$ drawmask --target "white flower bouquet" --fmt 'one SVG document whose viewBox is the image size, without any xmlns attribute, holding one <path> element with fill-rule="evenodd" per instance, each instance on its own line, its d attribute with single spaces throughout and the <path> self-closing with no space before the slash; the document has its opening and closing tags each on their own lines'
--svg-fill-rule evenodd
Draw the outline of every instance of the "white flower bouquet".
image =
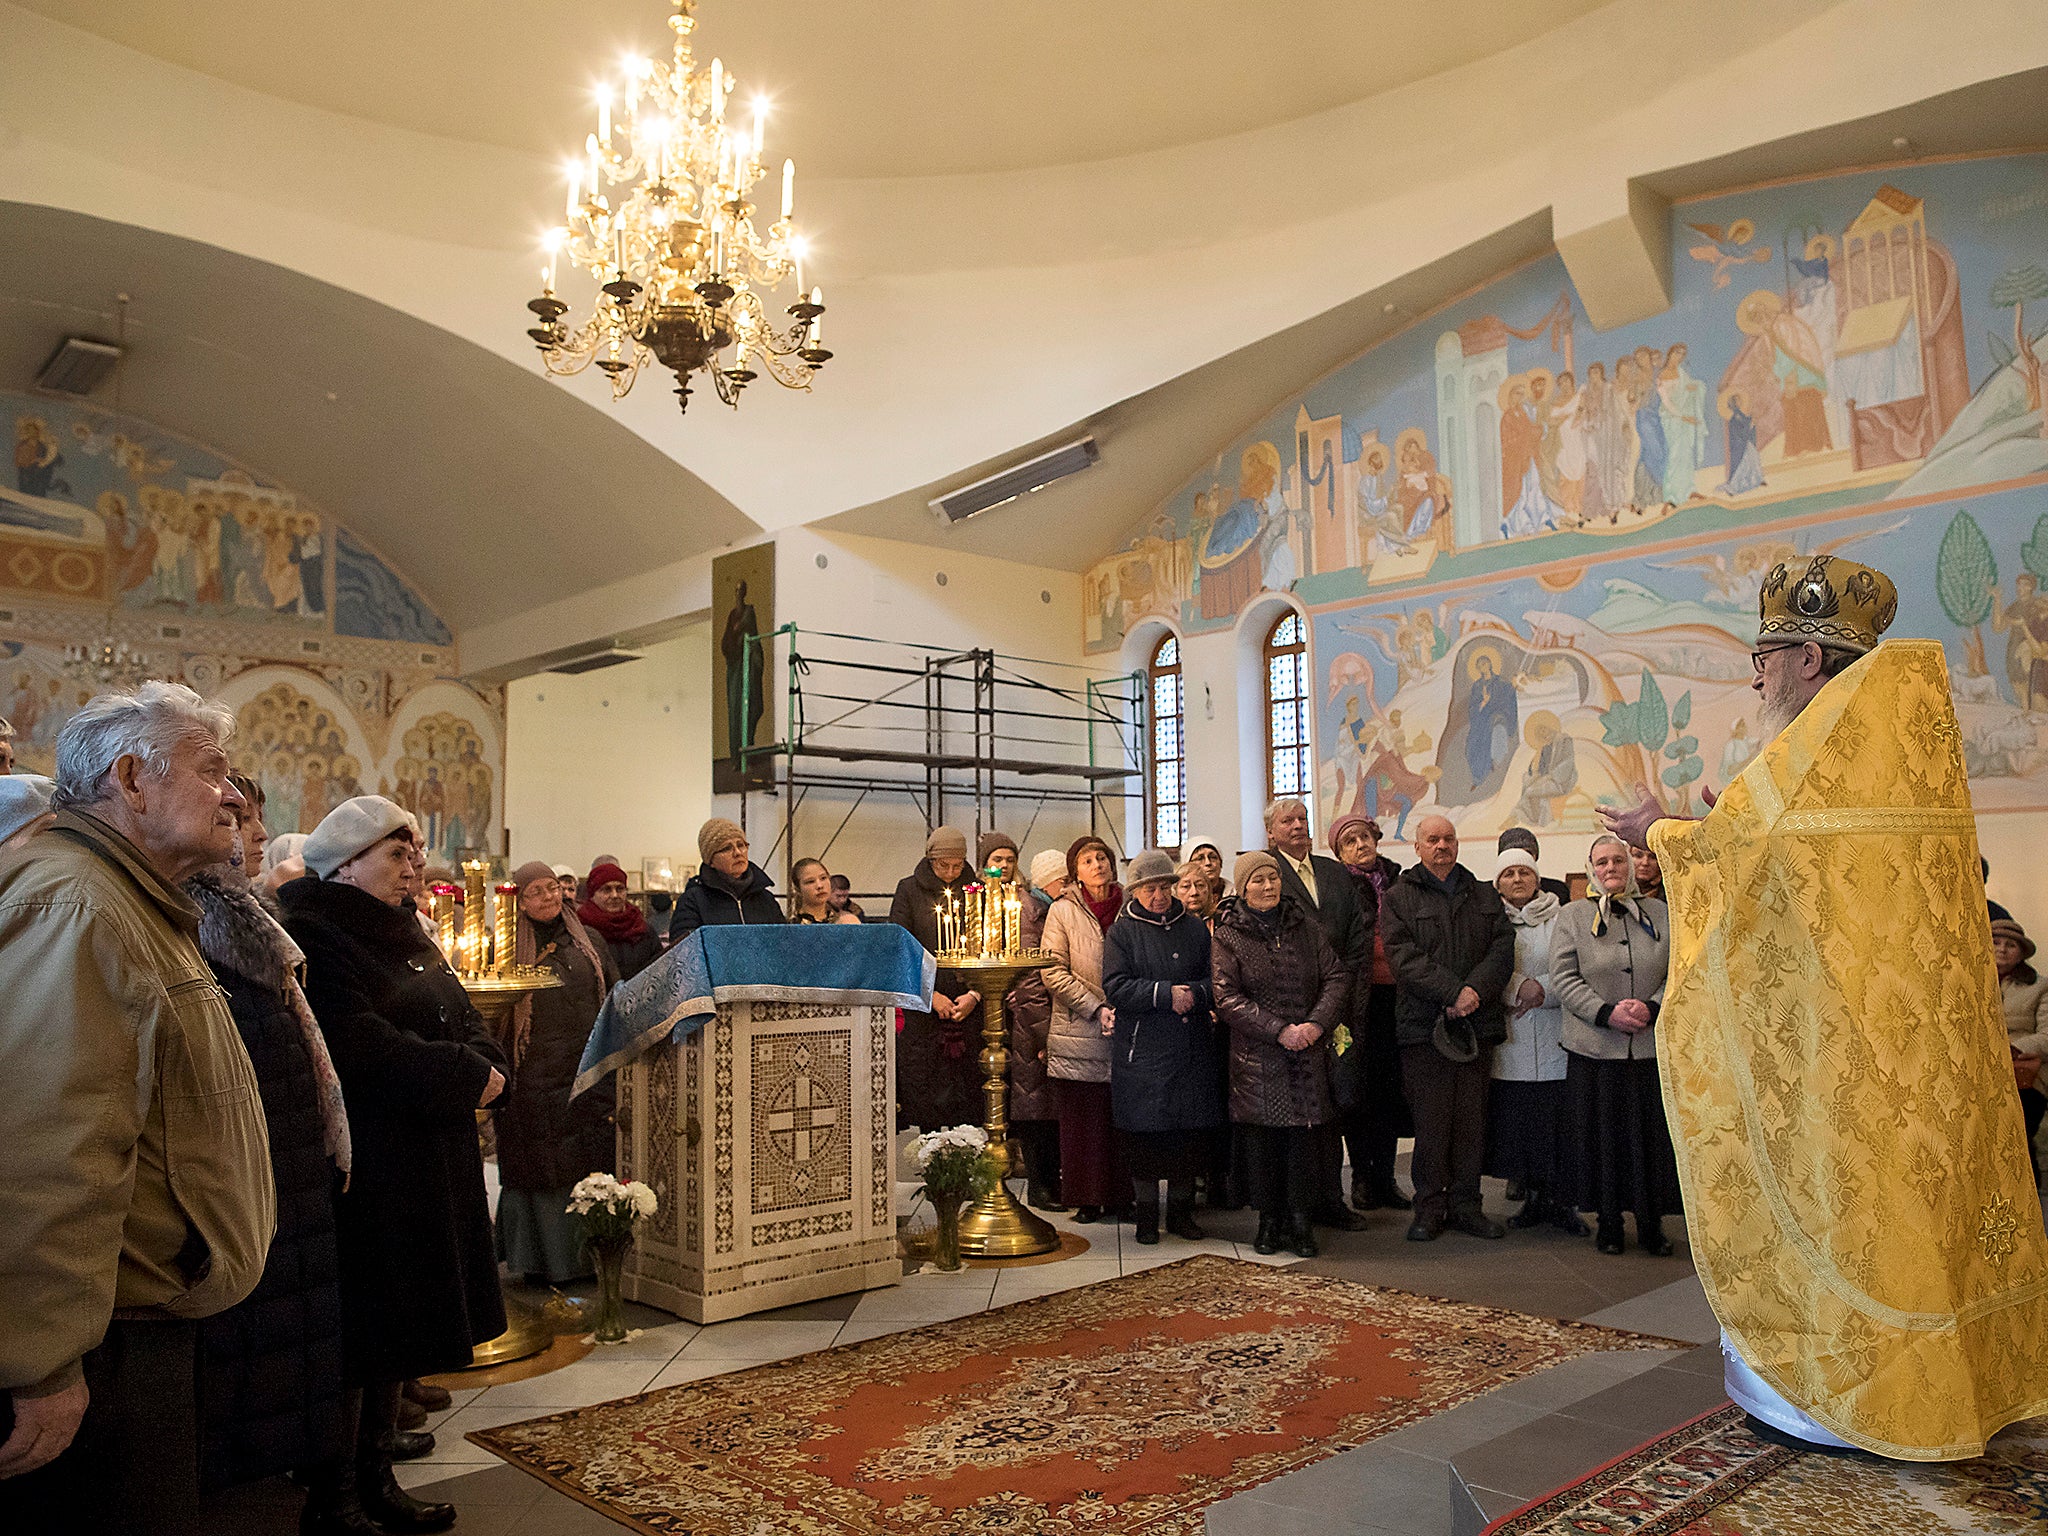
<svg viewBox="0 0 2048 1536">
<path fill-rule="evenodd" d="M 594 1247 L 631 1240 L 637 1222 L 653 1217 L 658 1209 L 658 1197 L 649 1186 L 639 1181 L 621 1181 L 609 1173 L 592 1173 L 577 1183 L 572 1189 L 567 1212 L 581 1217 L 586 1240 Z"/>
<path fill-rule="evenodd" d="M 998 1169 L 983 1128 L 970 1124 L 924 1133 L 912 1143 L 908 1153 L 912 1167 L 924 1177 L 923 1193 L 935 1200 L 979 1198 L 993 1191 L 998 1179 Z"/>
</svg>

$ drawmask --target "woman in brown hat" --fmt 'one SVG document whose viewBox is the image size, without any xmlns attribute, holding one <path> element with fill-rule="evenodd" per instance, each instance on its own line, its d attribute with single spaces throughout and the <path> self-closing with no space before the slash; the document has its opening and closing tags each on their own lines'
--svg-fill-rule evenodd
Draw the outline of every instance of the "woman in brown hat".
<svg viewBox="0 0 2048 1536">
<path fill-rule="evenodd" d="M 941 972 L 935 984 L 932 1012 L 904 1010 L 898 1038 L 897 1073 L 897 1128 L 930 1131 L 983 1120 L 984 1105 L 978 1061 L 982 995 L 964 984 L 956 973 Z M 924 855 L 912 873 L 898 883 L 888 920 L 909 930 L 928 952 L 940 952 L 937 910 L 975 880 L 967 865 L 967 841 L 961 830 L 943 825 L 930 833 Z"/>
<path fill-rule="evenodd" d="M 1059 1117 L 1063 1198 L 1076 1207 L 1074 1221 L 1085 1224 L 1099 1220 L 1106 1210 L 1121 1212 L 1131 1201 L 1130 1176 L 1114 1133 L 1110 1083 L 1110 1033 L 1117 1017 L 1103 990 L 1103 939 L 1123 906 L 1124 891 L 1115 879 L 1115 860 L 1105 841 L 1091 835 L 1078 838 L 1067 850 L 1068 887 L 1048 909 L 1041 946 L 1053 961 L 1040 972 L 1053 1003 L 1047 1050 L 1047 1068 Z"/>
<path fill-rule="evenodd" d="M 2017 921 L 2005 917 L 1991 921 L 1993 955 L 1998 972 L 2008 1034 L 2025 1122 L 2029 1153 L 2039 1183 L 2039 1162 L 2033 1158 L 2033 1142 L 2048 1104 L 2048 1095 L 2042 1091 L 2042 1058 L 2048 1055 L 2048 978 L 2042 978 L 2030 963 L 2037 947 Z"/>
</svg>

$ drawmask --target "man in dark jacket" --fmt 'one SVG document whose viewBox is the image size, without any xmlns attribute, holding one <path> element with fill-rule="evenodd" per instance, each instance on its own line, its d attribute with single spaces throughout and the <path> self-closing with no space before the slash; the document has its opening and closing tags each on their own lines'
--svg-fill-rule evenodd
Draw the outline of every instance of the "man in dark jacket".
<svg viewBox="0 0 2048 1536">
<path fill-rule="evenodd" d="M 1284 895 L 1291 896 L 1305 912 L 1314 915 L 1344 966 L 1349 986 L 1355 990 L 1368 985 L 1373 961 L 1376 912 L 1368 913 L 1359 900 L 1355 883 L 1341 862 L 1313 853 L 1313 836 L 1308 807 L 1300 799 L 1284 798 L 1268 805 L 1265 821 L 1269 845 L 1279 865 Z M 1344 1203 L 1342 1184 L 1342 1118 L 1322 1129 L 1325 1163 L 1315 1221 L 1342 1230 L 1360 1230 L 1368 1224 Z M 1347 993 L 1344 1016 L 1351 1018 L 1351 999 Z"/>
<path fill-rule="evenodd" d="M 1514 964 L 1513 930 L 1497 892 L 1458 863 L 1458 836 L 1450 820 L 1432 815 L 1419 823 L 1415 840 L 1421 863 L 1402 874 L 1381 901 L 1386 951 L 1399 988 L 1396 1021 L 1406 1092 L 1415 1123 L 1414 1219 L 1407 1235 L 1413 1241 L 1433 1241 L 1447 1225 L 1475 1236 L 1499 1239 L 1505 1230 L 1481 1210 L 1480 1173 L 1484 1154 L 1485 1102 L 1492 1048 L 1507 1034 L 1502 996 Z"/>
<path fill-rule="evenodd" d="M 715 817 L 704 822 L 697 836 L 702 864 L 676 902 L 668 928 L 671 946 L 701 926 L 784 923 L 786 919 L 779 901 L 774 897 L 771 878 L 750 860 L 746 833 L 731 820 Z"/>
</svg>

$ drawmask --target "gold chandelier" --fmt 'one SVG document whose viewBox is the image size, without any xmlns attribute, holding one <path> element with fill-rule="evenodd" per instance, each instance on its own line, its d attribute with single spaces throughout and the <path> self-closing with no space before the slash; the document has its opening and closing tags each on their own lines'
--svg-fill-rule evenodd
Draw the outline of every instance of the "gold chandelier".
<svg viewBox="0 0 2048 1536">
<path fill-rule="evenodd" d="M 735 81 L 717 58 L 703 71 L 693 60 L 694 0 L 674 0 L 672 62 L 630 59 L 620 87 L 599 90 L 597 127 L 570 173 L 565 226 L 549 232 L 542 294 L 527 305 L 540 322 L 529 330 L 551 375 L 574 375 L 594 364 L 608 375 L 614 400 L 627 394 L 650 356 L 675 374 L 681 407 L 686 410 L 695 373 L 707 374 L 720 400 L 733 407 L 761 368 L 782 386 L 803 390 L 832 354 L 822 346 L 822 291 L 803 287 L 804 242 L 793 227 L 794 164 L 786 159 L 781 168 L 780 217 L 761 229 L 749 193 L 762 178 L 766 107 L 756 99 L 750 129 L 726 123 Z M 557 265 L 561 258 L 589 271 L 599 287 L 588 319 L 572 330 L 563 320 L 570 307 L 556 296 Z M 793 277 L 796 295 L 784 330 L 772 323 L 762 297 Z"/>
</svg>

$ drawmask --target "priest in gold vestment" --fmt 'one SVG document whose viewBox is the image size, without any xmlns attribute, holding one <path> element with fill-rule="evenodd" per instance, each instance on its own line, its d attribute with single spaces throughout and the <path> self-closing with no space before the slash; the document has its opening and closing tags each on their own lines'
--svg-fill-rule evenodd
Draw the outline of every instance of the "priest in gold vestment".
<svg viewBox="0 0 2048 1536">
<path fill-rule="evenodd" d="M 1915 1461 L 1974 1457 L 2001 1426 L 2048 1412 L 2048 1255 L 2006 1043 L 1962 745 L 1939 643 L 1877 640 L 1896 612 L 1896 588 L 1881 572 L 1826 556 L 1776 567 L 1763 584 L 1756 664 L 1765 748 L 1697 821 L 1665 816 L 1649 798 L 1632 812 L 1603 812 L 1613 829 L 1659 855 L 1672 917 L 1672 966 L 1659 1026 L 1662 1088 L 1678 1157 L 1694 1259 L 1724 1337 L 1731 1397 L 1782 1435 Z"/>
</svg>

